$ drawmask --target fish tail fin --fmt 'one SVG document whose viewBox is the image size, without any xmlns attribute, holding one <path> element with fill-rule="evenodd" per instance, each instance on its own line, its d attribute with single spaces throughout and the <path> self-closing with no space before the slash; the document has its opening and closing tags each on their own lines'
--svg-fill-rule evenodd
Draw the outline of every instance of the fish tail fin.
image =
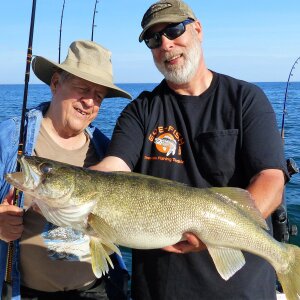
<svg viewBox="0 0 300 300">
<path fill-rule="evenodd" d="M 287 270 L 282 272 L 278 271 L 277 272 L 278 280 L 279 280 L 282 286 L 284 292 L 288 300 L 299 299 L 300 293 L 300 248 L 294 245 L 288 244 L 290 245 L 286 245 L 289 259 L 289 266 L 285 269 Z"/>
</svg>

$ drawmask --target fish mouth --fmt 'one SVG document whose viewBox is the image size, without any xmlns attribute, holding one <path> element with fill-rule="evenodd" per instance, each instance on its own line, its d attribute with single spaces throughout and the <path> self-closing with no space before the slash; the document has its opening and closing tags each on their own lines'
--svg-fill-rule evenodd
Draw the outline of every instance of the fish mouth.
<svg viewBox="0 0 300 300">
<path fill-rule="evenodd" d="M 32 191 L 40 184 L 41 180 L 41 174 L 38 169 L 33 166 L 29 164 L 24 156 L 19 156 L 18 159 L 19 164 L 20 162 L 21 170 L 23 171 L 19 172 L 9 173 L 5 175 L 5 178 L 7 182 L 19 189 L 25 192 Z"/>
</svg>

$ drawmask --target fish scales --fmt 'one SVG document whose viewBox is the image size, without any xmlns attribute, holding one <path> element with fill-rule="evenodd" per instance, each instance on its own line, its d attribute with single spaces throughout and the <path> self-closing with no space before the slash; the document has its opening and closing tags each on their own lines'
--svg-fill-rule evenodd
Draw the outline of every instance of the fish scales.
<svg viewBox="0 0 300 300">
<path fill-rule="evenodd" d="M 41 158 L 24 156 L 19 159 L 23 170 L 21 174 L 12 173 L 5 176 L 7 181 L 35 198 L 44 216 L 51 222 L 59 226 L 69 226 L 81 230 L 90 236 L 90 243 L 93 269 L 97 277 L 108 271 L 108 263 L 112 264 L 108 255 L 114 251 L 118 252 L 117 245 L 140 249 L 153 249 L 171 245 L 183 239 L 184 232 L 193 232 L 204 242 L 220 275 L 224 280 L 228 280 L 246 263 L 241 250 L 255 254 L 267 260 L 275 269 L 288 299 L 299 299 L 300 289 L 300 252 L 299 247 L 278 242 L 266 232 L 267 226 L 247 191 L 236 188 L 208 188 L 204 189 L 194 188 L 177 182 L 129 172 L 98 172 L 72 166 Z"/>
</svg>

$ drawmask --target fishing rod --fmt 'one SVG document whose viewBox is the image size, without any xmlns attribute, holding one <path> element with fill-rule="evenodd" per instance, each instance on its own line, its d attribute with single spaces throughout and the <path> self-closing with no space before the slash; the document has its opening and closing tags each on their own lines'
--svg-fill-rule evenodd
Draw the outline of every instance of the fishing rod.
<svg viewBox="0 0 300 300">
<path fill-rule="evenodd" d="M 290 80 L 293 75 L 293 70 L 295 69 L 296 65 L 300 59 L 300 57 L 298 57 L 292 66 L 292 67 L 289 74 L 287 82 L 285 91 L 285 95 L 283 111 L 282 119 L 281 134 L 282 139 L 284 140 L 284 130 L 285 114 L 287 113 L 286 108 L 287 99 L 288 95 L 288 89 L 290 84 Z"/>
<path fill-rule="evenodd" d="M 24 133 L 25 123 L 25 117 L 27 104 L 28 88 L 29 81 L 30 77 L 30 68 L 32 56 L 32 49 L 33 37 L 35 17 L 36 5 L 36 0 L 32 0 L 32 7 L 30 27 L 28 46 L 26 61 L 25 80 L 23 99 L 22 113 L 21 117 L 20 134 L 19 138 L 18 155 L 23 155 L 23 147 L 25 143 Z M 12 282 L 12 264 L 14 248 L 14 242 L 10 242 L 8 245 L 7 263 L 6 268 L 5 281 L 9 286 Z M 14 189 L 14 197 L 13 204 L 20 207 L 19 194 L 19 190 Z M 20 163 L 17 161 L 16 171 L 19 172 L 21 168 Z M 10 288 L 7 292 L 11 292 Z"/>
<path fill-rule="evenodd" d="M 297 64 L 300 59 L 300 57 L 298 57 L 295 61 L 289 73 L 288 79 L 286 85 L 284 102 L 282 118 L 281 133 L 281 137 L 284 143 L 284 138 L 285 133 L 284 128 L 285 120 L 285 116 L 287 113 L 286 105 L 288 97 L 288 91 L 290 84 L 291 77 L 293 76 L 293 70 L 295 70 Z M 287 160 L 287 165 L 290 176 L 295 175 L 293 174 L 299 173 L 299 170 L 294 160 L 290 158 L 290 159 Z"/>
<path fill-rule="evenodd" d="M 298 235 L 298 230 L 297 225 L 293 224 L 289 224 L 285 199 L 283 198 L 283 202 L 275 211 L 272 216 L 273 226 L 274 232 L 273 234 L 276 239 L 283 242 L 289 242 L 290 236 L 294 236 Z M 281 132 L 281 137 L 284 144 L 285 133 L 284 128 L 285 120 L 285 116 L 287 112 L 286 106 L 288 97 L 288 91 L 290 84 L 291 77 L 293 76 L 293 71 L 296 67 L 300 58 L 299 56 L 294 63 L 289 73 L 288 79 L 286 85 L 284 102 L 283 109 L 282 119 Z M 299 172 L 299 167 L 298 169 L 296 162 L 292 158 L 288 158 L 286 161 L 289 175 L 291 176 Z"/>
<path fill-rule="evenodd" d="M 64 14 L 65 0 L 63 2 L 63 3 L 61 15 L 60 26 L 59 41 L 59 50 L 58 63 L 60 63 L 61 53 L 61 42 L 62 26 L 63 16 Z"/>
<path fill-rule="evenodd" d="M 95 2 L 93 15 L 92 28 L 91 41 L 93 41 L 94 31 L 94 27 L 96 27 L 95 23 L 94 25 L 95 18 L 95 14 L 99 12 L 95 9 L 97 9 L 97 5 L 99 1 L 97 0 Z"/>
</svg>

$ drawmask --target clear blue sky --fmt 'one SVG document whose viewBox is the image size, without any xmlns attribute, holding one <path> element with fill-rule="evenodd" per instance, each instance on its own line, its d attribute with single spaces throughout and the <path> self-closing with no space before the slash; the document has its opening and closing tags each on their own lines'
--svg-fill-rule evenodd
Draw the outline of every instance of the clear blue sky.
<svg viewBox="0 0 300 300">
<path fill-rule="evenodd" d="M 204 40 L 203 47 L 207 65 L 210 69 L 249 81 L 286 81 L 291 67 L 296 58 L 300 56 L 300 0 L 187 0 L 202 24 L 204 33 Z M 115 82 L 120 83 L 147 82 L 159 82 L 162 78 L 153 63 L 151 54 L 144 44 L 138 42 L 138 36 L 141 30 L 140 21 L 144 12 L 153 1 L 147 0 L 100 0 L 98 4 L 98 10 L 94 35 L 94 40 L 111 50 L 114 69 Z M 24 83 L 24 77 L 32 1 L 28 0 L 8 1 L 1 0 L 0 23 L 0 47 L 1 63 L 0 84 L 11 83 Z M 33 53 L 57 61 L 60 18 L 63 0 L 37 0 L 34 37 L 33 42 Z M 62 61 L 65 57 L 68 46 L 74 40 L 91 38 L 92 17 L 95 0 L 66 0 L 63 23 L 62 40 Z M 300 81 L 300 66 L 294 71 L 294 80 Z M 40 83 L 31 71 L 30 83 Z"/>
</svg>

